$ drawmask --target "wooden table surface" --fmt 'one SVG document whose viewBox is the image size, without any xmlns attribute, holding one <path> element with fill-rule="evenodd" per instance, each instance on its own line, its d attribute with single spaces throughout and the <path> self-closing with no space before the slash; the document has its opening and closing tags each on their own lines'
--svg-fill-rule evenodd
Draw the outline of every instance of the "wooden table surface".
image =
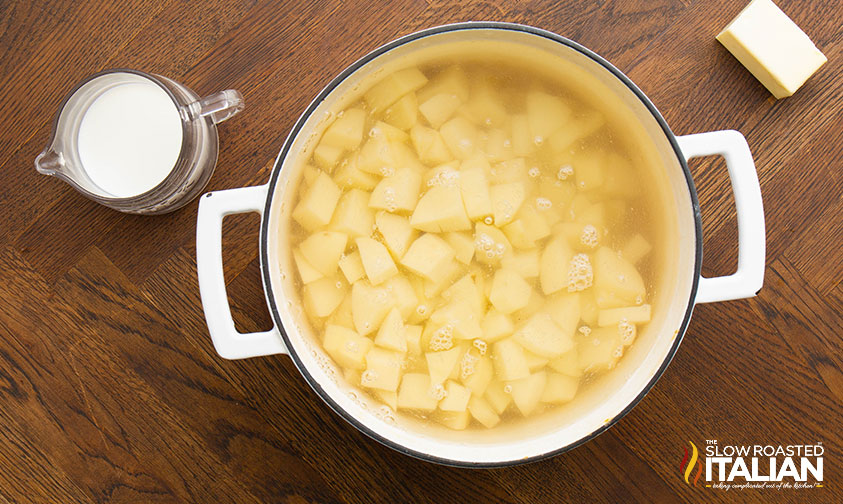
<svg viewBox="0 0 843 504">
<path fill-rule="evenodd" d="M 302 2 L 243 0 L 180 1 L 176 0 L 86 1 L 13 0 L 0 2 L 0 205 L 3 215 L 0 230 L 0 503 L 13 502 L 541 502 L 842 501 L 843 307 L 843 169 L 842 8 L 840 2 L 783 0 L 777 1 L 828 56 L 829 61 L 795 96 L 777 102 L 713 37 L 743 6 L 743 1 L 678 0 L 527 2 L 504 1 Z M 677 134 L 732 128 L 744 133 L 754 154 L 763 191 L 767 226 L 767 266 L 764 289 L 755 299 L 698 306 L 676 358 L 656 386 L 632 412 L 599 438 L 556 458 L 516 468 L 475 471 L 438 466 L 406 457 L 374 442 L 340 419 L 308 388 L 288 357 L 278 356 L 232 362 L 216 357 L 204 322 L 195 274 L 195 203 L 161 218 L 124 215 L 89 202 L 58 180 L 36 174 L 32 161 L 47 142 L 53 114 L 65 93 L 86 75 L 111 67 L 129 67 L 170 76 L 202 94 L 233 87 L 245 95 L 245 112 L 221 126 L 220 158 L 209 191 L 264 183 L 288 129 L 316 92 L 346 66 L 380 44 L 422 28 L 462 20 L 504 20 L 534 25 L 573 38 L 608 58 L 647 92 Z M 824 444 L 825 488 L 773 493 L 688 487 L 678 473 L 684 445 L 709 439 L 736 444 Z M 238 327 L 245 331 L 270 328 L 259 279 L 256 215 L 227 218 L 224 233 L 227 284 Z M 727 274 L 736 267 L 736 219 L 723 161 L 709 159 L 691 162 L 701 197 L 705 235 L 705 274 Z"/>
</svg>

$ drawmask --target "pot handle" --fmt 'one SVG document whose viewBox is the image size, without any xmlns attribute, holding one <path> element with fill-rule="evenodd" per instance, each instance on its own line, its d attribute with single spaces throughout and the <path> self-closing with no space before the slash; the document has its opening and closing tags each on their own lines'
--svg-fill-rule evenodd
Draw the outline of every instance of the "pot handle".
<svg viewBox="0 0 843 504">
<path fill-rule="evenodd" d="M 197 270 L 201 299 L 208 327 L 215 349 L 220 356 L 227 359 L 237 359 L 277 354 L 287 354 L 288 352 L 275 326 L 269 331 L 245 334 L 237 332 L 232 318 L 225 285 L 222 257 L 222 219 L 228 215 L 249 212 L 256 212 L 262 215 L 268 189 L 268 185 L 264 185 L 211 192 L 204 194 L 200 201 L 197 220 Z"/>
<path fill-rule="evenodd" d="M 764 275 L 766 250 L 764 214 L 760 186 L 754 162 L 746 140 L 740 132 L 732 130 L 718 131 L 681 136 L 676 139 L 686 160 L 695 157 L 711 155 L 722 155 L 725 159 L 735 200 L 738 228 L 738 262 L 737 271 L 732 275 L 709 278 L 701 276 L 695 302 L 705 303 L 754 297 L 762 287 Z"/>
</svg>

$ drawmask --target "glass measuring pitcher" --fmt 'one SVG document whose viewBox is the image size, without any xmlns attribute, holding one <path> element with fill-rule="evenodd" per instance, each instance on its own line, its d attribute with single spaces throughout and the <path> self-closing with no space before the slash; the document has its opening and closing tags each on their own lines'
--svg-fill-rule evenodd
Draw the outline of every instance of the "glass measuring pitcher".
<svg viewBox="0 0 843 504">
<path fill-rule="evenodd" d="M 216 124 L 233 116 L 243 108 L 243 98 L 237 90 L 226 90 L 201 98 L 190 89 L 168 78 L 128 69 L 114 69 L 95 74 L 79 84 L 67 95 L 56 116 L 49 145 L 36 157 L 35 166 L 40 173 L 57 177 L 66 182 L 83 195 L 101 204 L 123 212 L 141 214 L 160 214 L 172 211 L 188 203 L 203 190 L 213 173 L 218 155 L 218 136 Z"/>
</svg>

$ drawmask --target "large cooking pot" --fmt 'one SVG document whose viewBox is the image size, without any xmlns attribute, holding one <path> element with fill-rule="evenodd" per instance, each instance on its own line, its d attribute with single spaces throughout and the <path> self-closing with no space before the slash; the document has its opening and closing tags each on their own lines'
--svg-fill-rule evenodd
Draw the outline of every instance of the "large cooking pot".
<svg viewBox="0 0 843 504">
<path fill-rule="evenodd" d="M 765 258 L 765 230 L 760 187 L 750 151 L 741 133 L 730 130 L 675 137 L 652 102 L 620 71 L 592 51 L 568 39 L 540 29 L 515 24 L 478 22 L 442 26 L 411 34 L 376 49 L 343 71 L 320 92 L 294 125 L 277 158 L 268 184 L 208 193 L 201 198 L 197 226 L 197 261 L 200 291 L 209 330 L 217 352 L 224 358 L 234 359 L 287 353 L 307 382 L 334 411 L 364 433 L 397 451 L 426 460 L 456 466 L 487 467 L 520 464 L 564 452 L 600 434 L 633 408 L 656 382 L 674 355 L 686 329 L 695 304 L 751 297 L 762 287 Z M 654 318 L 641 331 L 616 368 L 582 390 L 571 404 L 522 422 L 510 422 L 489 430 L 454 431 L 386 410 L 346 382 L 319 345 L 302 310 L 286 238 L 300 170 L 327 120 L 354 100 L 357 93 L 396 67 L 415 64 L 438 51 L 470 50 L 475 46 L 560 72 L 581 84 L 579 92 L 592 93 L 611 113 L 625 115 L 634 126 L 628 132 L 646 157 L 665 211 L 657 218 L 667 244 L 661 281 L 653 291 Z M 227 300 L 221 253 L 221 224 L 224 216 L 244 212 L 261 213 L 260 254 L 264 291 L 275 326 L 268 332 L 246 334 L 236 332 Z M 739 259 L 736 273 L 709 279 L 700 276 L 703 240 L 698 199 L 686 159 L 716 153 L 725 157 L 734 193 L 738 220 Z"/>
</svg>

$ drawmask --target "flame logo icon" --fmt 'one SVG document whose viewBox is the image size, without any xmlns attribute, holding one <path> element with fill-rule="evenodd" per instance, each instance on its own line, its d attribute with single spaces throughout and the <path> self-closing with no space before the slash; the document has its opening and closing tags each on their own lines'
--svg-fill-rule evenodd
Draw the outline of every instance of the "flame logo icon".
<svg viewBox="0 0 843 504">
<path fill-rule="evenodd" d="M 687 447 L 684 447 L 684 456 L 680 465 L 680 475 L 684 475 L 684 481 L 689 485 L 698 486 L 698 481 L 701 475 L 702 469 L 702 464 L 699 460 L 699 455 L 697 447 L 695 446 L 693 442 L 689 441 L 692 450 L 689 461 L 689 455 Z M 696 466 L 696 473 L 691 480 L 691 474 Z"/>
</svg>

